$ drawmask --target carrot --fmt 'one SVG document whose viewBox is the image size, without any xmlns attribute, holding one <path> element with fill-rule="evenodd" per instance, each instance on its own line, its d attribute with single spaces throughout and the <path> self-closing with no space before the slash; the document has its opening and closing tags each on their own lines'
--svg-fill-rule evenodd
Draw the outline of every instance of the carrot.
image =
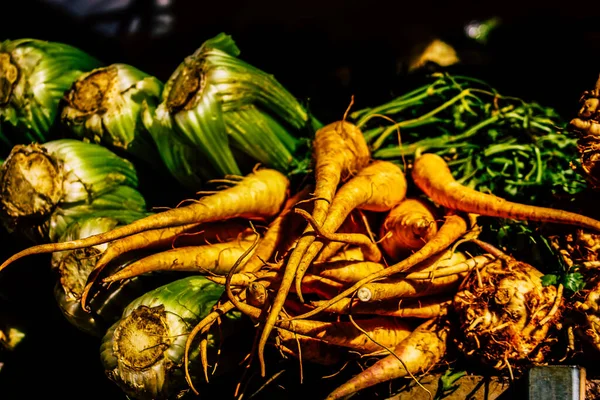
<svg viewBox="0 0 600 400">
<path fill-rule="evenodd" d="M 435 366 L 443 357 L 446 351 L 446 343 L 449 329 L 447 325 L 437 320 L 429 320 L 421 325 L 395 348 L 393 354 L 383 358 L 342 385 L 329 394 L 326 400 L 335 400 L 345 398 L 359 391 L 386 381 L 419 373 L 425 372 Z"/>
<path fill-rule="evenodd" d="M 414 272 L 407 274 L 404 278 L 406 279 L 421 280 L 433 280 L 434 278 L 441 277 L 468 272 L 476 268 L 482 268 L 489 262 L 495 259 L 492 255 L 488 254 L 481 255 L 466 259 L 463 253 L 454 253 L 454 256 L 460 255 L 459 260 L 453 257 L 451 262 L 447 263 L 448 267 L 436 268 L 442 266 L 440 262 L 435 269 L 429 269 L 418 272 Z"/>
<path fill-rule="evenodd" d="M 355 210 L 348 216 L 337 231 L 337 233 L 362 233 L 369 236 L 369 231 L 360 219 L 360 214 L 359 210 Z M 324 246 L 324 247 L 314 262 L 322 262 L 327 261 L 339 253 L 345 248 L 352 247 L 343 242 L 331 242 Z M 358 247 L 356 251 L 362 252 Z M 361 254 L 362 259 L 364 260 L 364 255 Z M 374 238 L 372 241 L 375 242 Z"/>
<path fill-rule="evenodd" d="M 316 133 L 313 145 L 313 154 L 315 161 L 315 179 L 314 204 L 312 216 L 319 227 L 325 219 L 339 183 L 356 173 L 369 163 L 370 157 L 370 152 L 362 133 L 355 125 L 342 121 L 337 121 L 319 129 Z M 259 360 L 261 364 L 261 375 L 265 377 L 264 360 L 264 349 L 267 339 L 282 308 L 296 273 L 298 263 L 314 239 L 311 228 L 309 225 L 304 231 L 309 236 L 303 236 L 297 243 L 289 258 L 280 287 L 273 302 L 272 310 L 263 329 L 268 331 L 262 335 L 258 346 Z"/>
<path fill-rule="evenodd" d="M 327 219 L 320 228 L 325 232 L 335 232 L 344 221 L 351 211 L 358 207 L 368 210 L 379 211 L 386 211 L 392 208 L 404 198 L 406 191 L 406 183 L 404 175 L 399 167 L 391 163 L 383 161 L 376 161 L 362 170 L 338 191 L 329 209 Z M 289 292 L 294 276 L 296 284 L 296 292 L 301 299 L 301 284 L 304 273 L 322 246 L 305 253 L 301 243 L 308 242 L 314 242 L 314 236 L 306 236 L 301 239 L 289 258 L 280 287 L 273 302 L 272 308 L 265 322 L 258 346 L 258 353 L 262 377 L 266 372 L 264 366 L 264 348 Z M 319 225 L 317 220 L 315 225 Z"/>
<path fill-rule="evenodd" d="M 197 395 L 200 395 L 193 383 L 189 370 L 189 355 L 193 341 L 198 334 L 205 331 L 210 328 L 212 324 L 218 320 L 219 318 L 235 308 L 231 301 L 228 301 L 218 306 L 215 306 L 211 312 L 191 330 L 185 343 L 183 364 L 185 373 L 185 378 L 192 391 Z"/>
<path fill-rule="evenodd" d="M 491 258 L 487 256 L 478 256 L 470 259 L 457 265 L 431 271 L 409 274 L 403 278 L 391 279 L 374 283 L 370 283 L 363 286 L 358 290 L 357 295 L 358 299 L 364 302 L 374 302 L 389 299 L 419 297 L 446 293 L 458 287 L 469 271 L 475 268 L 479 268 L 490 262 Z"/>
<path fill-rule="evenodd" d="M 331 305 L 348 296 L 363 286 L 375 280 L 393 275 L 407 270 L 425 261 L 431 257 L 449 247 L 455 241 L 467 232 L 468 225 L 465 217 L 454 214 L 446 215 L 446 219 L 436 235 L 419 250 L 407 258 L 387 268 L 372 274 L 356 283 L 333 298 L 325 302 L 318 307 L 309 312 L 299 316 L 294 317 L 294 319 L 308 318 L 322 311 Z"/>
<path fill-rule="evenodd" d="M 230 284 L 233 286 L 243 287 L 247 287 L 253 282 L 259 280 L 267 280 L 269 283 L 277 278 L 277 271 L 269 271 L 263 270 L 256 273 L 252 273 L 244 272 L 236 273 L 232 275 Z M 222 275 L 213 276 L 209 275 L 205 277 L 217 284 L 225 285 L 226 283 L 227 277 Z"/>
<path fill-rule="evenodd" d="M 327 244 L 319 254 L 319 255 L 315 261 L 315 263 L 329 262 L 342 261 L 365 261 L 364 255 L 360 247 L 346 247 L 345 243 L 335 242 L 331 243 Z M 329 246 L 334 244 L 337 246 Z"/>
<path fill-rule="evenodd" d="M 306 218 L 313 229 L 319 237 L 331 242 L 339 242 L 360 247 L 364 256 L 367 260 L 377 262 L 381 260 L 382 255 L 376 243 L 367 236 L 360 233 L 332 233 L 324 231 L 316 225 L 316 222 L 306 211 L 297 209 L 296 212 Z"/>
<path fill-rule="evenodd" d="M 354 283 L 368 276 L 373 273 L 383 270 L 385 267 L 383 264 L 366 261 L 345 261 L 333 261 L 315 264 L 311 268 L 311 272 L 322 277 L 329 278 L 339 282 L 343 282 Z"/>
<path fill-rule="evenodd" d="M 340 182 L 346 180 L 367 166 L 370 160 L 370 152 L 362 133 L 355 125 L 342 121 L 337 121 L 318 130 L 315 135 L 315 139 L 313 144 L 315 164 L 315 177 L 314 206 L 312 212 L 312 218 L 319 227 L 324 222 Z M 314 234 L 301 237 L 291 255 L 286 270 L 285 282 L 293 280 L 298 263 L 314 239 Z M 289 290 L 287 283 L 282 286 L 282 291 L 286 291 L 285 295 L 281 294 L 275 301 L 275 305 L 282 304 Z M 305 231 L 305 235 L 312 232 L 313 227 L 309 225 Z"/>
<path fill-rule="evenodd" d="M 464 186 L 457 182 L 453 177 L 449 167 L 442 157 L 435 154 L 424 154 L 415 159 L 412 175 L 415 184 L 435 202 L 449 209 L 493 217 L 530 221 L 558 223 L 578 226 L 584 228 L 600 231 L 600 221 L 578 214 L 561 210 L 514 203 L 490 194 L 486 194 Z"/>
<path fill-rule="evenodd" d="M 344 121 L 337 121 L 321 128 L 316 132 L 313 144 L 313 153 L 315 161 L 315 178 L 314 205 L 312 216 L 319 226 L 323 223 L 328 213 L 329 207 L 333 199 L 340 181 L 344 181 L 365 167 L 370 162 L 370 152 L 363 135 L 360 129 L 354 125 Z"/>
<path fill-rule="evenodd" d="M 271 169 L 263 169 L 253 172 L 245 177 L 234 186 L 203 198 L 190 205 L 181 207 L 158 213 L 105 233 L 78 240 L 59 243 L 45 244 L 28 248 L 12 256 L 0 266 L 0 270 L 22 257 L 29 255 L 69 250 L 93 246 L 122 238 L 153 229 L 174 227 L 195 223 L 216 221 L 238 217 L 249 218 L 268 218 L 278 214 L 286 198 L 289 184 L 287 178 L 279 172 Z"/>
<path fill-rule="evenodd" d="M 329 344 L 348 348 L 363 354 L 368 354 L 380 350 L 381 347 L 368 338 L 366 334 L 360 331 L 350 322 L 326 322 L 310 320 L 296 320 L 292 321 L 280 321 L 277 326 L 278 328 L 313 338 L 322 340 Z M 358 322 L 360 326 L 374 340 L 387 346 L 395 346 L 411 334 L 413 330 L 413 325 L 408 322 L 392 318 L 373 318 Z"/>
<path fill-rule="evenodd" d="M 171 271 L 194 272 L 209 274 L 223 274 L 228 272 L 238 260 L 252 245 L 256 236 L 252 234 L 238 240 L 201 246 L 191 246 L 179 248 L 153 254 L 136 261 L 103 280 L 105 282 L 113 282 L 156 271 Z"/>
<path fill-rule="evenodd" d="M 302 361 L 307 361 L 323 365 L 335 365 L 342 361 L 348 357 L 347 350 L 341 347 L 333 346 L 322 340 L 312 338 L 307 336 L 296 334 L 279 328 L 276 344 L 281 352 L 299 359 Z"/>
<path fill-rule="evenodd" d="M 409 269 L 410 271 L 406 271 L 395 275 L 395 277 L 410 277 L 410 279 L 430 279 L 434 276 L 438 276 L 438 271 L 442 270 L 445 271 L 448 269 L 467 261 L 467 257 L 465 253 L 461 252 L 450 247 L 443 251 L 435 254 L 420 262 Z"/>
<path fill-rule="evenodd" d="M 434 214 L 430 206 L 420 199 L 414 199 L 410 198 L 403 201 L 388 213 L 381 227 L 380 235 L 381 239 L 381 245 L 387 255 L 394 260 L 399 260 L 414 251 L 418 250 L 429 240 L 434 236 L 437 231 L 437 225 Z"/>
<path fill-rule="evenodd" d="M 367 302 L 373 302 L 390 299 L 411 298 L 435 295 L 448 293 L 456 290 L 462 281 L 466 277 L 466 273 L 456 274 L 441 277 L 437 277 L 433 280 L 420 280 L 398 279 L 367 284 L 361 287 L 357 292 L 357 297 L 360 301 Z"/>
<path fill-rule="evenodd" d="M 282 240 L 282 236 L 291 234 L 283 229 L 288 227 L 287 223 L 292 216 L 291 212 L 292 208 L 308 194 L 309 191 L 308 186 L 287 200 L 282 210 L 270 224 L 268 229 L 261 240 L 257 248 L 250 259 L 240 268 L 240 272 L 256 272 L 269 260 Z"/>
<path fill-rule="evenodd" d="M 276 322 L 277 328 L 298 334 L 322 340 L 330 344 L 348 348 L 366 354 L 380 349 L 367 335 L 379 342 L 386 345 L 393 346 L 409 336 L 414 327 L 409 322 L 396 319 L 384 318 L 373 318 L 359 322 L 363 331 L 359 330 L 350 322 L 328 322 L 309 320 L 284 320 Z M 244 304 L 244 313 L 253 319 L 259 320 L 261 314 L 261 310 L 248 304 Z"/>
<path fill-rule="evenodd" d="M 323 277 L 316 275 L 305 275 L 302 281 L 302 285 L 305 293 L 310 294 L 314 294 L 322 298 L 327 299 L 333 297 L 339 293 L 344 287 L 343 283 Z M 291 292 L 295 292 L 295 288 L 291 288 Z"/>
<path fill-rule="evenodd" d="M 422 299 L 408 299 L 380 301 L 375 303 L 365 303 L 355 299 L 345 298 L 333 305 L 327 308 L 325 312 L 340 314 L 362 314 L 377 315 L 401 318 L 416 318 L 429 319 L 446 314 L 450 305 L 452 304 L 452 298 L 447 296 L 445 297 L 433 297 Z M 318 307 L 323 301 L 315 301 L 310 304 Z"/>
<path fill-rule="evenodd" d="M 343 283 L 324 277 L 309 274 L 304 277 L 303 282 L 303 287 L 307 293 L 315 294 L 323 298 L 329 298 L 337 294 L 343 287 Z M 242 287 L 246 287 L 250 290 L 253 283 L 258 284 L 267 288 L 275 288 L 280 284 L 277 280 L 278 276 L 276 271 L 261 271 L 255 274 L 245 273 L 237 273 L 232 275 L 231 280 L 231 286 Z M 222 276 L 207 276 L 208 279 L 216 283 L 226 285 L 226 277 Z M 254 289 L 260 290 L 255 287 Z"/>
<path fill-rule="evenodd" d="M 358 209 L 380 212 L 389 211 L 403 200 L 406 194 L 407 186 L 402 170 L 393 163 L 377 160 L 362 170 L 353 178 L 341 187 L 330 206 L 326 220 L 320 228 L 321 232 L 332 233 L 336 231 L 353 209 Z M 295 278 L 297 292 L 302 301 L 300 285 L 302 277 L 324 245 L 323 241 L 316 241 L 313 237 L 313 242 L 300 261 Z"/>
<path fill-rule="evenodd" d="M 242 223 L 233 219 L 230 223 L 194 223 L 170 228 L 154 229 L 136 234 L 111 242 L 98 260 L 89 276 L 81 298 L 81 304 L 83 309 L 87 310 L 87 298 L 98 277 L 110 262 L 120 256 L 130 251 L 153 249 L 167 247 L 175 247 L 176 244 L 187 245 L 217 241 L 223 241 L 235 238 L 242 232 L 249 229 L 246 223 Z"/>
</svg>

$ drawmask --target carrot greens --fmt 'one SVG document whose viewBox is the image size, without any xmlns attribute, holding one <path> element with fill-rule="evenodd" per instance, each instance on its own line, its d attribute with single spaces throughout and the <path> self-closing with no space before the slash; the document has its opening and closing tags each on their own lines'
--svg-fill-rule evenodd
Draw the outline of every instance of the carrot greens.
<svg viewBox="0 0 600 400">
<path fill-rule="evenodd" d="M 375 158 L 399 161 L 404 156 L 409 162 L 417 153 L 434 152 L 446 159 L 456 180 L 468 187 L 529 204 L 547 205 L 558 196 L 573 196 L 585 189 L 585 183 L 572 165 L 578 154 L 576 138 L 565 132 L 566 123 L 554 109 L 518 98 L 504 95 L 480 80 L 462 76 L 453 76 L 446 74 L 432 74 L 428 83 L 381 106 L 358 111 L 350 115 L 357 126 L 362 129 Z M 397 140 L 399 130 L 401 143 Z"/>
</svg>

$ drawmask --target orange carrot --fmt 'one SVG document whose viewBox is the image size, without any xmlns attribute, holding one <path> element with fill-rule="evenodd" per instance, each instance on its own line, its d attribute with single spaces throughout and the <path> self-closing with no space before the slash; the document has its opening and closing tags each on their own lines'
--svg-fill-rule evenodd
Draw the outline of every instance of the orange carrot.
<svg viewBox="0 0 600 400">
<path fill-rule="evenodd" d="M 316 275 L 334 280 L 340 282 L 354 283 L 376 272 L 383 270 L 385 267 L 383 264 L 366 261 L 332 261 L 328 262 L 312 264 L 311 272 Z"/>
<path fill-rule="evenodd" d="M 331 205 L 326 219 L 320 228 L 321 232 L 336 232 L 353 209 L 359 209 L 380 212 L 385 212 L 390 210 L 398 204 L 405 198 L 407 187 L 403 172 L 398 166 L 389 162 L 377 160 L 361 170 L 358 174 L 339 189 Z M 300 261 L 295 278 L 297 292 L 302 301 L 300 285 L 302 277 L 324 245 L 322 240 L 315 241 L 313 237 L 313 242 Z"/>
<path fill-rule="evenodd" d="M 466 271 L 463 273 L 437 277 L 432 280 L 422 280 L 396 279 L 387 281 L 373 282 L 362 286 L 357 292 L 357 298 L 363 302 L 375 302 L 383 300 L 405 298 L 414 298 L 449 293 L 456 290 L 467 275 Z"/>
<path fill-rule="evenodd" d="M 105 282 L 112 282 L 130 278 L 150 272 L 157 271 L 178 271 L 195 272 L 209 274 L 226 274 L 246 251 L 252 246 L 256 235 L 251 234 L 239 240 L 200 246 L 191 246 L 178 248 L 150 255 L 132 263 L 103 280 Z"/>
<path fill-rule="evenodd" d="M 316 133 L 313 145 L 313 154 L 315 161 L 315 179 L 314 204 L 312 216 L 318 227 L 322 224 L 326 217 L 339 183 L 356 173 L 369 163 L 370 157 L 370 152 L 362 133 L 355 125 L 342 121 L 337 121 L 319 129 Z M 261 365 L 261 375 L 265 377 L 264 359 L 263 354 L 267 339 L 282 308 L 295 276 L 299 261 L 314 239 L 311 228 L 309 225 L 304 232 L 309 236 L 303 236 L 297 243 L 291 254 L 285 269 L 282 281 L 273 303 L 271 311 L 263 329 L 267 332 L 262 334 L 258 347 L 259 361 Z"/>
<path fill-rule="evenodd" d="M 89 276 L 81 298 L 82 308 L 87 310 L 87 298 L 98 277 L 109 263 L 116 258 L 130 251 L 174 247 L 178 245 L 197 245 L 203 243 L 221 242 L 235 238 L 244 231 L 249 229 L 248 224 L 233 220 L 228 223 L 197 223 L 168 228 L 149 230 L 111 242 L 96 263 L 94 269 Z"/>
<path fill-rule="evenodd" d="M 431 207 L 421 199 L 406 199 L 388 213 L 381 227 L 380 237 L 382 238 L 381 245 L 387 255 L 392 259 L 397 261 L 414 251 L 418 250 L 429 240 L 434 236 L 437 231 L 437 224 Z"/>
<path fill-rule="evenodd" d="M 356 299 L 345 298 L 333 305 L 328 307 L 325 311 L 330 313 L 343 314 L 366 314 L 402 318 L 415 318 L 430 319 L 439 316 L 445 315 L 453 300 L 452 297 L 433 297 L 422 299 L 413 299 L 389 300 L 367 303 L 362 302 Z M 315 301 L 310 304 L 318 307 L 323 301 Z"/>
<path fill-rule="evenodd" d="M 279 328 L 276 345 L 283 353 L 299 359 L 303 362 L 306 361 L 323 365 L 334 365 L 342 361 L 348 357 L 347 349 L 332 345 L 322 340 L 312 338 L 307 336 L 296 334 Z"/>
<path fill-rule="evenodd" d="M 388 299 L 420 297 L 425 296 L 446 293 L 458 287 L 469 271 L 475 268 L 480 268 L 490 262 L 492 258 L 486 255 L 474 257 L 456 265 L 431 271 L 413 273 L 401 278 L 391 278 L 377 282 L 368 283 L 360 288 L 357 293 L 358 299 L 364 302 L 375 302 Z"/>
<path fill-rule="evenodd" d="M 274 216 L 280 211 L 288 192 L 289 181 L 284 175 L 277 171 L 269 169 L 262 169 L 249 174 L 234 186 L 209 196 L 204 197 L 193 204 L 158 213 L 102 234 L 91 236 L 87 238 L 68 242 L 45 244 L 28 248 L 12 256 L 0 266 L 0 271 L 16 260 L 29 255 L 69 250 L 93 246 L 115 240 L 152 229 L 167 228 L 195 223 L 216 221 L 238 217 L 249 218 L 268 218 Z"/>
<path fill-rule="evenodd" d="M 290 213 L 293 207 L 308 194 L 309 189 L 305 188 L 287 200 L 282 210 L 270 224 L 268 229 L 262 238 L 257 248 L 250 259 L 240 268 L 240 272 L 256 272 L 269 260 L 282 240 L 283 235 L 290 235 L 291 232 L 283 229 L 289 227 L 289 219 L 294 215 Z"/>
<path fill-rule="evenodd" d="M 363 389 L 394 379 L 428 371 L 443 358 L 446 352 L 446 344 L 449 327 L 438 320 L 429 320 L 421 325 L 394 349 L 394 354 L 383 358 L 342 385 L 329 394 L 326 400 L 335 400 L 345 398 Z"/>
<path fill-rule="evenodd" d="M 344 121 L 338 121 L 323 127 L 316 132 L 313 147 L 313 154 L 315 161 L 315 177 L 314 206 L 312 216 L 319 226 L 324 222 L 340 181 L 345 181 L 366 166 L 370 160 L 370 152 L 363 135 L 359 128 L 352 124 Z"/>
<path fill-rule="evenodd" d="M 447 208 L 486 216 L 520 220 L 557 223 L 577 226 L 593 230 L 600 231 L 600 221 L 578 214 L 561 210 L 514 203 L 490 194 L 486 194 L 464 186 L 457 182 L 453 177 L 449 167 L 442 157 L 435 154 L 423 154 L 415 160 L 412 175 L 415 184 L 435 202 Z"/>
<path fill-rule="evenodd" d="M 468 224 L 467 220 L 462 216 L 450 213 L 436 235 L 419 250 L 406 259 L 378 272 L 376 272 L 361 280 L 331 299 L 309 312 L 293 318 L 296 319 L 307 318 L 316 314 L 345 297 L 349 296 L 364 285 L 378 279 L 390 276 L 407 270 L 425 261 L 436 254 L 446 249 L 460 237 L 467 232 Z"/>
<path fill-rule="evenodd" d="M 318 339 L 330 344 L 348 348 L 363 354 L 367 354 L 381 350 L 381 347 L 368 338 L 364 333 L 360 331 L 350 322 L 328 322 L 309 320 L 295 320 L 293 321 L 280 321 L 277 327 L 291 332 Z M 414 328 L 412 324 L 402 320 L 391 318 L 371 318 L 373 319 L 362 320 L 358 322 L 359 326 L 374 340 L 386 346 L 395 346 L 410 335 Z"/>
<path fill-rule="evenodd" d="M 331 256 L 327 256 L 327 254 L 325 258 L 321 258 L 329 247 L 329 244 L 323 248 L 315 262 L 325 262 L 348 261 L 364 261 L 365 259 L 361 249 L 358 247 L 341 248 L 333 253 Z"/>
<path fill-rule="evenodd" d="M 377 262 L 381 260 L 382 255 L 377 245 L 372 239 L 365 235 L 360 233 L 332 233 L 324 231 L 316 225 L 316 222 L 306 211 L 297 209 L 296 212 L 306 218 L 313 229 L 320 238 L 332 242 L 337 242 L 360 247 L 364 256 L 367 260 Z"/>
<path fill-rule="evenodd" d="M 376 161 L 362 170 L 338 191 L 328 211 L 327 219 L 320 228 L 325 232 L 335 232 L 344 221 L 351 211 L 358 207 L 368 210 L 379 211 L 387 211 L 396 205 L 404 198 L 406 191 L 406 183 L 404 175 L 399 167 L 391 163 L 383 161 Z M 289 258 L 280 287 L 273 302 L 271 310 L 265 322 L 258 346 L 258 353 L 262 377 L 266 372 L 264 366 L 264 348 L 289 292 L 292 282 L 295 276 L 297 294 L 301 298 L 301 284 L 303 275 L 318 252 L 321 246 L 310 252 L 304 250 L 300 245 L 305 242 L 314 242 L 314 236 L 306 236 L 301 239 Z M 315 225 L 319 225 L 317 220 Z"/>
</svg>

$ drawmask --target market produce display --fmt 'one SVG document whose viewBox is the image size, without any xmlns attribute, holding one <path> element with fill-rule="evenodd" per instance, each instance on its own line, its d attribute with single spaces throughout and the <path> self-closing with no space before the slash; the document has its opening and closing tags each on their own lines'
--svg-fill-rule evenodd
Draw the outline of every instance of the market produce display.
<svg viewBox="0 0 600 400">
<path fill-rule="evenodd" d="M 600 350 L 599 215 L 591 200 L 600 179 L 597 168 L 599 87 L 582 95 L 580 113 L 569 123 L 549 107 L 504 94 L 474 77 L 453 75 L 442 69 L 418 80 L 413 89 L 387 103 L 355 111 L 351 106 L 338 120 L 321 122 L 271 75 L 243 61 L 232 38 L 222 33 L 204 42 L 181 63 L 165 83 L 127 64 L 103 65 L 83 52 L 63 44 L 24 39 L 0 44 L 0 138 L 6 146 L 0 171 L 0 216 L 5 230 L 28 245 L 0 263 L 0 276 L 32 255 L 52 254 L 47 265 L 56 272 L 55 303 L 74 328 L 97 338 L 106 376 L 132 399 L 173 399 L 201 394 L 218 378 L 232 377 L 225 398 L 243 398 L 251 380 L 263 379 L 255 395 L 268 386 L 279 362 L 300 363 L 300 372 L 318 366 L 346 380 L 328 388 L 330 400 L 392 392 L 384 383 L 392 381 L 420 385 L 417 377 L 456 366 L 470 373 L 485 371 L 512 381 L 524 375 L 531 366 L 568 363 L 584 345 Z M 170 205 L 147 204 L 137 179 L 141 169 L 158 167 L 172 175 L 173 183 L 197 194 Z M 8 350 L 18 337 L 0 329 L 0 341 Z M 344 375 L 347 364 L 359 365 L 361 370 Z"/>
</svg>

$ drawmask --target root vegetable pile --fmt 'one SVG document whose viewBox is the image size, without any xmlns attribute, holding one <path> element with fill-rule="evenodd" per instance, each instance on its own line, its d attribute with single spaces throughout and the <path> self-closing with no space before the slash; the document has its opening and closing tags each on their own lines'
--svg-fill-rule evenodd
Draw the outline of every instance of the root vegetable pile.
<svg viewBox="0 0 600 400">
<path fill-rule="evenodd" d="M 175 280 L 130 304 L 106 334 L 102 348 L 105 367 L 111 379 L 133 398 L 159 398 L 198 390 L 212 379 L 222 348 L 228 346 L 227 334 L 219 335 L 223 321 L 244 319 L 250 328 L 243 334 L 253 339 L 240 363 L 241 377 L 230 395 L 240 398 L 252 376 L 267 377 L 277 372 L 273 356 L 296 359 L 303 371 L 303 363 L 334 367 L 351 363 L 363 368 L 329 393 L 327 400 L 347 398 L 397 378 L 411 378 L 418 384 L 418 376 L 443 367 L 457 351 L 465 358 L 516 377 L 529 367 L 556 361 L 554 347 L 563 331 L 562 318 L 573 308 L 581 320 L 578 333 L 600 351 L 600 284 L 569 308 L 564 273 L 559 280 L 483 239 L 485 225 L 507 220 L 519 221 L 526 226 L 569 226 L 577 231 L 578 244 L 594 244 L 600 231 L 600 222 L 584 213 L 519 201 L 519 195 L 499 197 L 487 186 L 479 186 L 480 172 L 464 170 L 463 150 L 451 149 L 439 138 L 425 138 L 397 149 L 382 148 L 396 127 L 410 129 L 437 122 L 428 118 L 453 104 L 471 108 L 475 94 L 490 94 L 482 89 L 464 89 L 460 94 L 414 121 L 397 122 L 393 127 L 362 129 L 379 114 L 399 112 L 411 104 L 410 96 L 395 105 L 358 113 L 352 123 L 344 118 L 317 129 L 311 142 L 311 171 L 302 178 L 260 164 L 245 176 L 227 175 L 206 184 L 219 184 L 218 190 L 198 192 L 198 198 L 187 199 L 178 206 L 86 235 L 64 236 L 63 241 L 34 245 L 13 255 L 0 265 L 0 272 L 25 256 L 49 253 L 76 284 L 76 293 L 71 300 L 80 312 L 99 313 L 95 306 L 112 285 L 123 285 L 149 276 Z M 487 169 L 516 186 L 514 176 L 522 176 L 523 186 L 541 184 L 546 174 L 539 147 L 503 142 L 501 153 L 515 151 L 522 157 L 532 151 L 537 161 L 530 170 L 510 174 Z M 507 104 L 463 134 L 445 137 L 450 144 L 473 136 L 479 130 L 506 117 L 523 123 L 521 105 Z M 579 257 L 567 260 L 568 268 L 598 267 L 597 261 Z M 69 256 L 85 267 L 65 270 Z M 597 103 L 598 88 L 587 101 L 588 112 Z M 153 348 L 145 358 L 140 349 L 147 341 Z M 577 119 L 572 126 L 596 132 Z M 552 124 L 532 119 L 539 130 Z M 427 91 L 414 91 L 415 98 L 426 99 Z M 451 90 L 449 86 L 434 92 L 437 97 Z M 408 163 L 402 161 L 389 154 L 408 156 Z M 137 369 L 136 364 L 152 365 L 152 369 Z M 516 156 L 514 168 L 524 168 Z M 551 242 L 560 248 L 561 237 Z M 508 101 L 498 95 L 494 102 Z M 199 304 L 207 295 L 211 302 Z"/>
</svg>

